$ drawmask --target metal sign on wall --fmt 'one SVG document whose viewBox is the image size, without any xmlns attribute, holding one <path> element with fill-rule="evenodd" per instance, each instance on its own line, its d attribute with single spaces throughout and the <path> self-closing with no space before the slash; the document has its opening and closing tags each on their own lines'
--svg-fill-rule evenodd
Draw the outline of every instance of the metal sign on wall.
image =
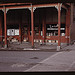
<svg viewBox="0 0 75 75">
<path fill-rule="evenodd" d="M 12 36 L 19 35 L 19 29 L 7 29 L 7 34 L 8 36 Z"/>
<path fill-rule="evenodd" d="M 15 35 L 19 35 L 19 29 L 15 29 Z"/>
</svg>

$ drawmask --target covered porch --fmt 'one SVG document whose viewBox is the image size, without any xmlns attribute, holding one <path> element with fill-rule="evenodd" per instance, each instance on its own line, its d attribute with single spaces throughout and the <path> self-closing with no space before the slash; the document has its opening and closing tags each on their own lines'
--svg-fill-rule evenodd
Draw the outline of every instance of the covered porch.
<svg viewBox="0 0 75 75">
<path fill-rule="evenodd" d="M 21 42 L 30 42 L 32 47 L 34 48 L 36 46 L 34 45 L 37 41 L 39 43 L 37 44 L 43 45 L 44 43 L 44 45 L 48 44 L 52 45 L 50 44 L 56 44 L 57 50 L 60 50 L 61 46 L 61 43 L 64 43 L 69 44 L 70 42 L 70 38 L 69 34 L 70 28 L 70 5 L 65 5 L 62 3 L 57 3 L 43 4 L 39 4 L 35 5 L 34 3 L 34 5 L 31 3 L 10 3 L 6 4 L 0 4 L 1 14 L 0 20 L 0 24 L 1 28 L 0 26 L 2 33 L 1 31 L 2 35 L 1 33 L 2 38 L 1 38 L 3 42 L 4 39 L 4 47 L 7 48 L 7 40 L 9 40 L 12 42 L 15 42 L 15 40 L 21 44 L 23 43 Z M 11 38 L 13 40 L 10 40 Z"/>
</svg>

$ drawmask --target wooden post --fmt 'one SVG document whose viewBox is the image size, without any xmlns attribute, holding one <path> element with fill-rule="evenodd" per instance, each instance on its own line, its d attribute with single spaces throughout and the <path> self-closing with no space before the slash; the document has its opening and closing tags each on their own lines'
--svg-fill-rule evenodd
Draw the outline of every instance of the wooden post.
<svg viewBox="0 0 75 75">
<path fill-rule="evenodd" d="M 34 17 L 33 13 L 34 15 L 33 8 L 32 6 L 31 8 L 31 27 L 32 33 L 31 34 L 32 38 L 31 43 L 32 41 L 32 47 L 34 47 L 34 20 L 33 15 Z"/>
<path fill-rule="evenodd" d="M 60 49 L 61 41 L 61 7 L 59 2 L 58 4 L 58 42 L 57 51 L 61 50 Z"/>
<path fill-rule="evenodd" d="M 70 32 L 70 43 L 75 39 L 74 32 L 75 25 L 74 24 L 74 3 L 71 3 L 71 19 Z"/>
<path fill-rule="evenodd" d="M 68 8 L 68 10 L 66 12 L 66 34 L 67 44 L 69 44 L 69 40 L 70 32 L 70 8 Z"/>
<path fill-rule="evenodd" d="M 45 39 L 46 35 L 45 36 L 46 32 L 46 29 L 45 31 L 46 27 L 45 20 L 42 21 L 42 27 L 43 25 L 42 29 L 43 27 L 43 43 L 45 43 Z"/>
<path fill-rule="evenodd" d="M 46 33 L 46 17 L 44 13 L 43 16 L 42 21 L 42 25 L 43 37 L 43 45 L 45 43 Z M 45 12 L 45 11 L 44 10 L 44 12 Z"/>
<path fill-rule="evenodd" d="M 5 35 L 5 48 L 7 48 L 7 30 L 6 19 L 6 8 L 4 6 L 4 23 Z"/>
</svg>

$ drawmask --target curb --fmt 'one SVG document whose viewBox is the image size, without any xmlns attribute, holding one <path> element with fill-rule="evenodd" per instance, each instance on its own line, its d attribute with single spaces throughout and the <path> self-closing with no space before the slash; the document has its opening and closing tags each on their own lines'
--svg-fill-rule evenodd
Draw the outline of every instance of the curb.
<svg viewBox="0 0 75 75">
<path fill-rule="evenodd" d="M 0 51 L 39 51 L 52 52 L 60 52 L 61 50 L 60 51 L 56 51 L 56 49 L 34 49 L 30 48 L 26 49 L 11 49 L 5 48 L 7 49 L 0 49 Z"/>
</svg>

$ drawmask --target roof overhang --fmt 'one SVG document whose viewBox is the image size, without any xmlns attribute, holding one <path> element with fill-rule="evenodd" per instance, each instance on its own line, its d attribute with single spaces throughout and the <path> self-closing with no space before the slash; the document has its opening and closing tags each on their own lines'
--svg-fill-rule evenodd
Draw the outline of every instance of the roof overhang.
<svg viewBox="0 0 75 75">
<path fill-rule="evenodd" d="M 22 9 L 34 7 L 35 8 L 43 8 L 50 7 L 54 7 L 58 6 L 58 3 L 54 3 L 44 4 L 38 4 L 32 5 L 32 3 L 8 3 L 4 4 L 0 4 L 0 9 L 4 9 L 4 6 L 7 10 L 12 9 Z M 69 6 L 70 8 L 70 4 L 69 3 L 65 3 L 64 5 L 64 3 L 60 3 L 62 8 L 66 9 L 66 11 Z"/>
</svg>

